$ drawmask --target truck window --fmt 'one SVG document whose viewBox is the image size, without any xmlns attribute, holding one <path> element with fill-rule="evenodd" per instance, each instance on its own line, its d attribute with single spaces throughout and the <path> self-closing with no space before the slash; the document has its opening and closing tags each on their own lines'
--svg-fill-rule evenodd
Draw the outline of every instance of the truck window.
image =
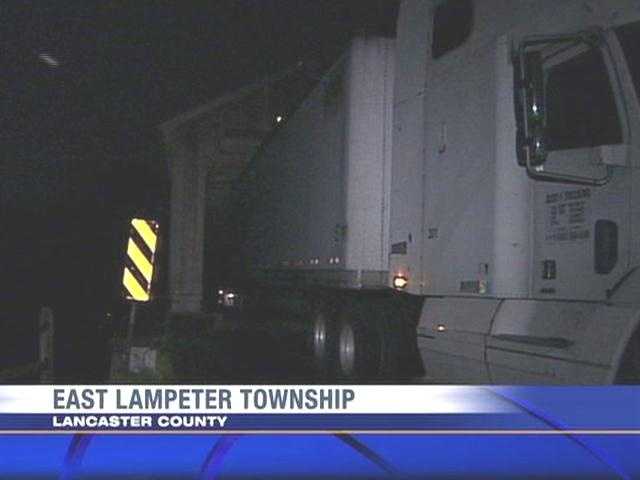
<svg viewBox="0 0 640 480">
<path fill-rule="evenodd" d="M 546 78 L 547 138 L 547 147 L 549 151 L 593 147 L 603 145 L 617 144 L 622 142 L 622 132 L 613 92 L 604 60 L 600 51 L 592 48 L 564 62 L 550 68 Z"/>
<path fill-rule="evenodd" d="M 638 97 L 640 97 L 640 22 L 634 22 L 617 28 L 616 32 L 625 54 L 627 58 L 628 65 L 634 84 Z"/>
<path fill-rule="evenodd" d="M 447 0 L 438 5 L 434 11 L 433 20 L 432 56 L 435 60 L 448 52 L 462 45 L 469 36 L 471 32 L 473 21 L 473 4 L 472 0 Z"/>
</svg>

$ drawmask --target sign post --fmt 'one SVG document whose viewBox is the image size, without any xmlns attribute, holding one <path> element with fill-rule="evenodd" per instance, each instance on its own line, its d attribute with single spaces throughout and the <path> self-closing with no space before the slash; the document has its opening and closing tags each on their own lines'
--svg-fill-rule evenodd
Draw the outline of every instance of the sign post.
<svg viewBox="0 0 640 480">
<path fill-rule="evenodd" d="M 131 302 L 129 316 L 127 333 L 126 342 L 129 351 L 133 343 L 133 339 L 135 326 L 136 314 L 137 306 L 136 302 Z"/>
<path fill-rule="evenodd" d="M 53 381 L 54 375 L 54 315 L 52 309 L 48 307 L 42 307 L 39 314 L 38 326 L 39 334 L 39 358 L 38 358 L 40 373 L 40 379 L 41 383 L 48 383 Z"/>
</svg>

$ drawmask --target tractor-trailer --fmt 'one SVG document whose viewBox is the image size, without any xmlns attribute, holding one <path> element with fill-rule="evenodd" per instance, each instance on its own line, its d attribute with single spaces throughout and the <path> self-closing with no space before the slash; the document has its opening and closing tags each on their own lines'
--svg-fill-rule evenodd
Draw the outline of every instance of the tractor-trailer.
<svg viewBox="0 0 640 480">
<path fill-rule="evenodd" d="M 555 383 L 594 384 L 640 382 L 640 101 L 640 3 L 632 1 L 589 1 L 409 0 L 401 3 L 395 38 L 357 37 L 349 50 L 258 153 L 243 181 L 246 194 L 243 229 L 244 271 L 259 284 L 258 305 L 273 305 L 307 325 L 318 371 L 338 379 L 424 377 L 433 382 L 472 383 Z"/>
</svg>

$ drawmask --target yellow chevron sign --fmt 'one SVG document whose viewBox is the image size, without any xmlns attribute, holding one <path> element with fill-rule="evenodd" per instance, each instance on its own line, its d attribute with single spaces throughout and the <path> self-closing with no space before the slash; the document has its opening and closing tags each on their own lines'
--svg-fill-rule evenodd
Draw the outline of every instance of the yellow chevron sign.
<svg viewBox="0 0 640 480">
<path fill-rule="evenodd" d="M 130 300 L 141 302 L 147 302 L 150 298 L 151 288 L 153 277 L 155 253 L 156 252 L 158 232 L 158 226 L 157 221 L 135 218 L 131 222 L 131 228 L 127 248 L 123 278 L 123 284 L 126 298 Z"/>
</svg>

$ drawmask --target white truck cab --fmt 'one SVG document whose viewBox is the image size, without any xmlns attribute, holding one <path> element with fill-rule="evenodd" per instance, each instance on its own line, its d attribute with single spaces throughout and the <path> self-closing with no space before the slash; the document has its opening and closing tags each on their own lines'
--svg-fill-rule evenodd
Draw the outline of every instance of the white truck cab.
<svg viewBox="0 0 640 480">
<path fill-rule="evenodd" d="M 638 380 L 640 297 L 640 70 L 640 3 L 631 1 L 513 1 L 486 0 L 408 1 L 402 3 L 397 27 L 391 195 L 389 285 L 397 287 L 401 277 L 405 293 L 425 297 L 417 329 L 418 345 L 427 377 L 435 381 L 475 383 L 562 383 L 595 384 Z"/>
</svg>

